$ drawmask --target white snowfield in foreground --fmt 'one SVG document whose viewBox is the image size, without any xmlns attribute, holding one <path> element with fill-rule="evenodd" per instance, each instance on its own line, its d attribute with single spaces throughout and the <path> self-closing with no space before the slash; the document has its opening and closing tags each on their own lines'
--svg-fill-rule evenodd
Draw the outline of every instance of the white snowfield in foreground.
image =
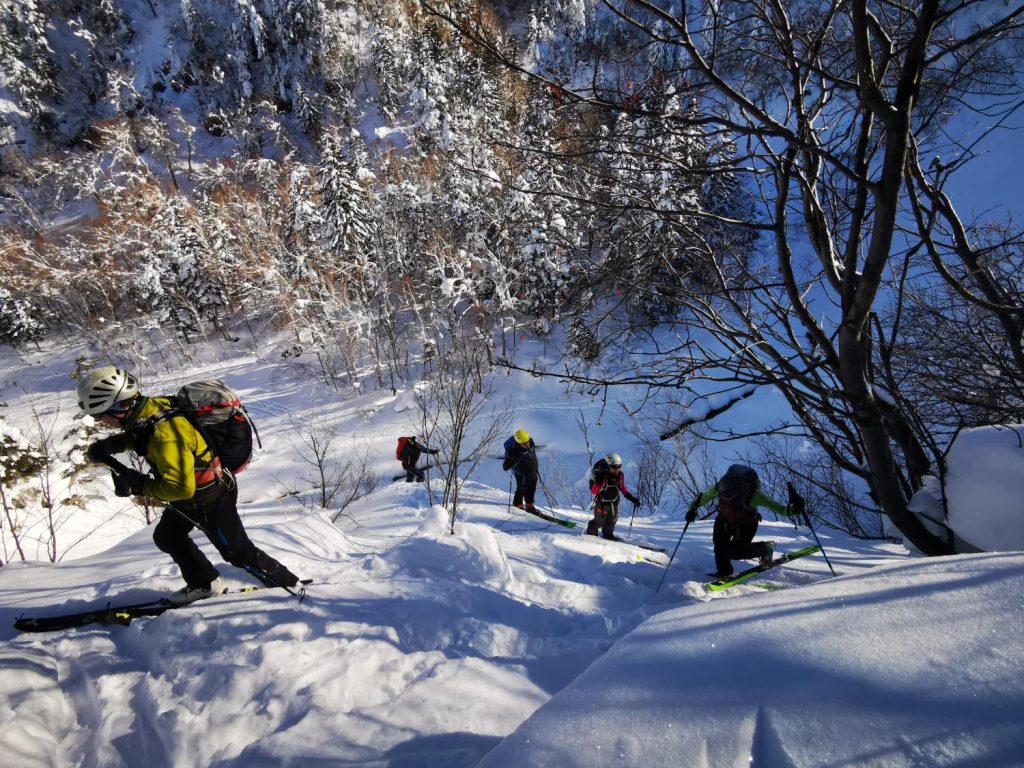
<svg viewBox="0 0 1024 768">
<path fill-rule="evenodd" d="M 953 557 L 881 567 L 865 574 L 795 589 L 675 609 L 648 620 L 500 744 L 479 766 L 487 766 L 762 766 L 874 766 L 892 768 L 931 766 L 1024 766 L 1024 604 L 1024 555 L 1017 553 Z"/>
<path fill-rule="evenodd" d="M 0 767 L 5 768 L 321 767 L 466 768 L 472 766 L 678 768 L 1011 768 L 1024 765 L 1024 554 L 987 554 L 923 560 L 894 543 L 856 540 L 821 525 L 817 531 L 839 578 L 833 578 L 821 554 L 805 557 L 712 597 L 700 586 L 713 566 L 710 520 L 693 523 L 682 540 L 680 512 L 626 508 L 616 533 L 678 551 L 658 593 L 668 556 L 580 535 L 589 514 L 542 494 L 537 500 L 581 525 L 570 531 L 509 508 L 509 477 L 489 453 L 464 489 L 454 537 L 437 502 L 437 485 L 393 483 L 395 438 L 412 431 L 416 413 L 411 393 L 360 392 L 342 399 L 301 368 L 266 357 L 214 364 L 147 382 L 145 392 L 173 392 L 183 378 L 221 377 L 238 387 L 257 421 L 265 446 L 240 480 L 240 509 L 252 539 L 302 577 L 315 579 L 303 603 L 279 590 L 215 599 L 121 627 L 98 626 L 46 634 L 19 634 L 12 628 L 15 618 L 153 599 L 182 586 L 176 567 L 154 546 L 135 506 L 112 495 L 108 471 L 85 469 L 73 488 L 82 505 L 64 508 L 62 564 L 45 564 L 45 538 L 35 538 L 28 559 L 0 567 Z M 559 382 L 501 374 L 496 396 L 541 443 L 541 472 L 557 495 L 556 469 L 584 496 L 589 456 L 576 422 L 584 416 L 596 452 L 620 451 L 629 483 L 636 477 L 636 441 L 598 399 L 568 395 Z M 74 435 L 70 353 L 45 351 L 27 359 L 0 356 L 0 385 L 7 420 L 31 435 L 31 407 L 44 406 L 59 435 Z M 378 487 L 345 509 L 316 512 L 308 465 L 296 457 L 304 430 L 318 419 L 339 430 L 332 458 L 366 455 Z M 1019 528 L 1019 487 L 957 480 L 948 492 L 962 503 L 955 516 L 971 520 L 971 541 L 999 541 L 1000 531 Z M 780 555 L 815 543 L 806 527 L 765 519 L 756 538 L 775 540 Z M 972 441 L 973 460 L 990 447 L 1011 463 L 1021 449 L 1013 434 Z M 232 587 L 253 583 L 248 575 L 225 564 L 200 533 L 194 536 Z M 33 391 L 22 387 L 31 363 Z"/>
<path fill-rule="evenodd" d="M 637 549 L 596 540 L 507 511 L 498 492 L 474 486 L 456 536 L 447 535 L 443 510 L 423 506 L 424 486 L 400 483 L 379 490 L 358 515 L 360 527 L 346 535 L 324 516 L 255 505 L 246 515 L 254 540 L 316 582 L 302 603 L 280 592 L 213 600 L 124 627 L 98 627 L 48 634 L 15 634 L 14 617 L 65 600 L 80 610 L 114 593 L 142 600 L 178 585 L 175 572 L 142 531 L 103 554 L 57 566 L 12 564 L 0 573 L 0 753 L 10 766 L 612 766 L 1010 766 L 1024 764 L 1021 598 L 1024 593 L 1024 554 L 999 554 L 912 561 L 894 554 L 895 547 L 821 535 L 838 570 L 852 575 L 832 580 L 821 557 L 809 557 L 772 572 L 770 583 L 791 588 L 773 592 L 745 585 L 709 598 L 696 582 L 711 562 L 709 523 L 692 525 L 660 594 L 654 592 L 664 566 L 637 559 Z M 808 543 L 789 524 L 763 524 L 785 552 Z M 224 576 L 235 585 L 249 580 L 243 573 L 223 565 Z M 867 569 L 885 558 L 898 564 Z"/>
</svg>

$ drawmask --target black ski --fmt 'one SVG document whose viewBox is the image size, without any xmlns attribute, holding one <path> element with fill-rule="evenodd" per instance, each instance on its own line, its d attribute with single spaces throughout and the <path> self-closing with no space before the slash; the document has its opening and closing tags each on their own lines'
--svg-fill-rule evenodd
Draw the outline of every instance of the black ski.
<svg viewBox="0 0 1024 768">
<path fill-rule="evenodd" d="M 566 528 L 575 528 L 577 524 L 575 521 L 553 515 L 542 511 L 536 507 L 532 509 L 524 508 L 521 510 L 545 520 L 549 522 L 557 524 Z"/>
<path fill-rule="evenodd" d="M 626 540 L 624 539 L 617 539 L 620 543 L 663 554 L 670 554 L 668 549 L 643 542 Z"/>
<path fill-rule="evenodd" d="M 157 616 L 169 610 L 185 608 L 222 597 L 245 595 L 258 591 L 281 588 L 262 585 L 254 585 L 229 590 L 221 594 L 179 605 L 172 604 L 165 598 L 145 602 L 116 606 L 110 604 L 77 613 L 40 617 L 19 617 L 14 624 L 15 629 L 24 632 L 46 632 L 77 628 L 94 624 L 127 626 L 136 618 Z M 303 587 L 313 581 L 308 579 L 298 582 Z"/>
<path fill-rule="evenodd" d="M 711 591 L 720 591 L 756 577 L 769 570 L 798 558 L 820 551 L 820 547 L 816 544 L 782 555 L 763 565 L 758 565 L 729 577 L 705 584 L 705 588 Z"/>
<path fill-rule="evenodd" d="M 392 481 L 396 481 L 407 478 L 407 472 L 402 473 L 392 477 Z M 417 468 L 419 471 L 424 472 L 437 466 L 439 466 L 435 464 L 429 464 L 422 467 Z"/>
</svg>

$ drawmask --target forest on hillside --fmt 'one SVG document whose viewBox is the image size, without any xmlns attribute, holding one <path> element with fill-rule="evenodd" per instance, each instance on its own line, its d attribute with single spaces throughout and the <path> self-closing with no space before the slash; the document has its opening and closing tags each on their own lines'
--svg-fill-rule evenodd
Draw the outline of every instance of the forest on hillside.
<svg viewBox="0 0 1024 768">
<path fill-rule="evenodd" d="M 50 337 L 86 340 L 113 362 L 131 362 L 142 344 L 160 336 L 183 358 L 196 343 L 286 330 L 295 341 L 280 354 L 314 359 L 327 385 L 397 387 L 421 377 L 465 381 L 467 368 L 522 367 L 588 388 L 649 387 L 646 428 L 661 455 L 686 459 L 696 439 L 741 440 L 759 464 L 803 478 L 821 517 L 864 535 L 879 535 L 882 514 L 923 553 L 954 551 L 952 531 L 912 513 L 907 504 L 929 474 L 942 475 L 948 441 L 966 427 L 1018 420 L 1024 389 L 1023 235 L 1011 207 L 973 216 L 957 194 L 958 171 L 1020 121 L 1024 8 L 978 0 L 667 2 L 663 0 L 425 0 L 390 3 L 332 0 L 4 0 L 0 10 L 0 109 L 0 340 L 21 349 Z M 782 394 L 788 417 L 741 432 L 722 420 L 731 408 L 764 388 Z M 513 348 L 517 329 L 552 338 L 558 363 L 518 360 Z"/>
</svg>

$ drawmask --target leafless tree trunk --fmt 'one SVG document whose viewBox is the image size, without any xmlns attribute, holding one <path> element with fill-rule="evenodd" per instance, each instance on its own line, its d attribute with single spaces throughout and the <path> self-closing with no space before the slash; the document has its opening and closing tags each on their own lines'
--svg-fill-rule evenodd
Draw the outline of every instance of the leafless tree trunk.
<svg viewBox="0 0 1024 768">
<path fill-rule="evenodd" d="M 429 388 L 417 392 L 424 423 L 436 424 L 431 439 L 437 443 L 447 464 L 444 470 L 445 484 L 441 502 L 449 511 L 449 529 L 454 534 L 461 488 L 508 430 L 510 416 L 507 404 L 494 405 L 489 402 L 492 389 L 486 377 L 490 369 L 487 356 L 488 344 L 475 330 L 452 331 L 452 346 L 440 359 L 439 365 L 428 379 Z"/>
<path fill-rule="evenodd" d="M 336 520 L 351 503 L 373 491 L 378 480 L 370 470 L 369 449 L 351 447 L 340 451 L 335 444 L 342 437 L 338 423 L 315 418 L 313 421 L 303 425 L 296 425 L 301 444 L 296 453 L 301 462 L 309 467 L 309 473 L 300 478 L 318 495 L 317 506 L 322 509 L 336 508 L 332 520 Z M 304 495 L 303 489 L 286 489 L 287 495 Z"/>
<path fill-rule="evenodd" d="M 17 509 L 9 495 L 4 478 L 0 478 L 0 507 L 2 507 L 7 530 L 19 559 L 23 561 L 27 559 L 22 543 L 23 529 L 23 524 Z M 4 551 L 5 561 L 9 561 L 12 559 L 9 552 Z"/>
</svg>

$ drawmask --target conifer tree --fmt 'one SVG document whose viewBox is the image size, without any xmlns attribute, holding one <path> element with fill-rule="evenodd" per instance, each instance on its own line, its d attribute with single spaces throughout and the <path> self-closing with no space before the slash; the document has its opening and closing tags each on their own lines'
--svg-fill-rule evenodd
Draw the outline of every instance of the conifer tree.
<svg viewBox="0 0 1024 768">
<path fill-rule="evenodd" d="M 371 216 L 368 197 L 358 177 L 363 167 L 359 162 L 364 157 L 360 139 L 351 136 L 343 138 L 330 130 L 323 137 L 320 148 L 320 158 L 317 169 L 317 191 L 319 198 L 318 220 L 322 229 L 320 238 L 326 250 L 332 254 L 336 267 L 348 262 L 357 266 L 367 258 L 367 249 L 371 236 Z"/>
<path fill-rule="evenodd" d="M 51 50 L 46 37 L 47 15 L 42 3 L 37 0 L 25 0 L 15 4 L 6 3 L 0 9 L 0 57 L 10 69 L 5 75 L 14 91 L 18 96 L 20 108 L 29 115 L 35 128 L 47 133 L 56 128 L 53 110 L 49 103 L 50 99 L 60 95 L 60 88 L 55 79 L 56 69 L 50 56 Z"/>
<path fill-rule="evenodd" d="M 292 282 L 301 281 L 315 274 L 315 263 L 310 263 L 320 233 L 325 228 L 319 210 L 311 198 L 310 182 L 308 169 L 297 164 L 289 175 L 288 190 L 288 201 L 285 213 L 285 229 L 283 233 L 285 248 L 282 254 L 282 270 L 286 278 Z"/>
<path fill-rule="evenodd" d="M 34 305 L 32 301 L 22 296 L 15 296 L 6 288 L 0 286 L 0 339 L 16 347 L 44 336 L 49 329 L 40 308 Z"/>
</svg>

